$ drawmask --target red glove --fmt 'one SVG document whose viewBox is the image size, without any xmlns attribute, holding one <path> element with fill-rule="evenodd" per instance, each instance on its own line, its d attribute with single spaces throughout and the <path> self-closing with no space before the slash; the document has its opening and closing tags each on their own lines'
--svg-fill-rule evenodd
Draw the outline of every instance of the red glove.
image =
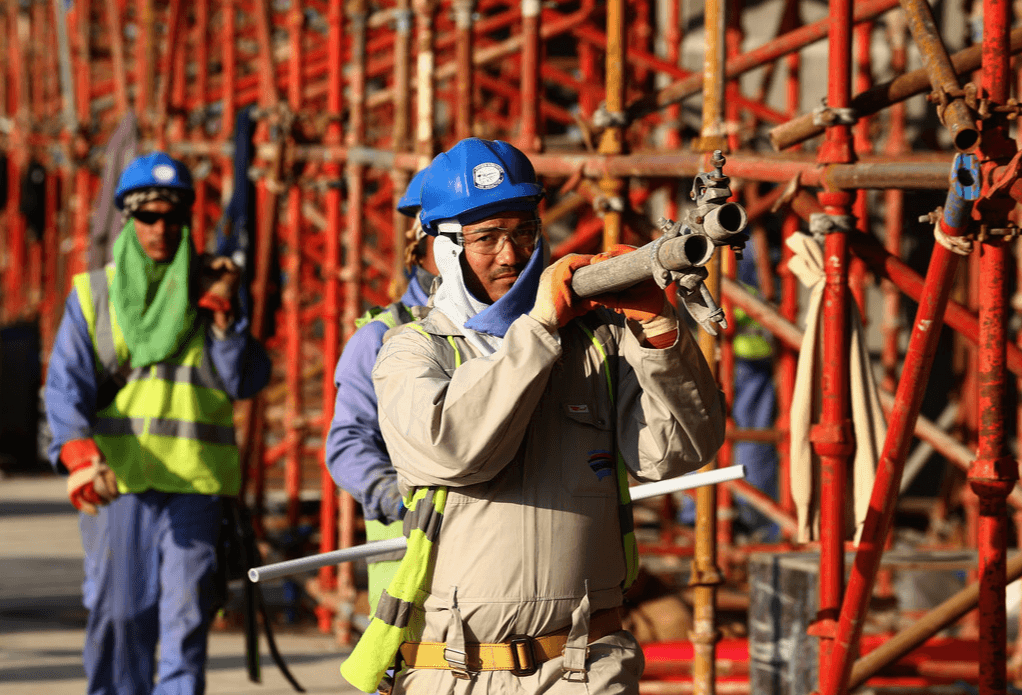
<svg viewBox="0 0 1022 695">
<path fill-rule="evenodd" d="M 659 287 L 653 279 L 649 279 L 619 292 L 612 294 L 607 294 L 594 297 L 593 301 L 608 308 L 623 314 L 627 318 L 641 323 L 645 323 L 663 314 L 666 301 L 665 293 L 663 289 Z M 620 244 L 593 257 L 592 262 L 594 264 L 634 251 L 635 247 Z"/>
<path fill-rule="evenodd" d="M 116 475 L 106 464 L 102 453 L 90 437 L 68 441 L 62 446 L 60 458 L 70 473 L 67 486 L 68 495 L 71 502 L 77 509 L 93 515 L 97 514 L 97 507 L 105 505 L 119 496 Z"/>
<path fill-rule="evenodd" d="M 593 256 L 587 255 L 569 254 L 544 270 L 540 280 L 535 304 L 529 315 L 546 326 L 552 332 L 574 319 L 591 311 L 595 305 L 592 301 L 578 298 L 571 290 L 571 279 L 575 271 L 590 264 Z"/>
</svg>

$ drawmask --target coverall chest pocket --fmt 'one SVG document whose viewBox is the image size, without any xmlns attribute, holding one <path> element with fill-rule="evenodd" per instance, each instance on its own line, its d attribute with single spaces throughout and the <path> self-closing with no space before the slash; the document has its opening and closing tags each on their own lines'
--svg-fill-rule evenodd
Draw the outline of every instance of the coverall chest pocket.
<svg viewBox="0 0 1022 695">
<path fill-rule="evenodd" d="M 565 426 L 562 431 L 562 481 L 564 488 L 576 497 L 615 497 L 617 493 L 616 484 L 616 464 L 617 456 L 614 444 L 613 420 L 608 405 L 595 400 L 583 403 L 563 403 L 562 408 Z"/>
</svg>

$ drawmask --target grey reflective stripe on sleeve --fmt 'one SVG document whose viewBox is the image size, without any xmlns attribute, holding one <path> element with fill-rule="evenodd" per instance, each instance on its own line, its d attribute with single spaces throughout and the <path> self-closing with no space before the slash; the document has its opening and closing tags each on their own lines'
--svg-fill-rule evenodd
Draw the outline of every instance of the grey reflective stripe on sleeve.
<svg viewBox="0 0 1022 695">
<path fill-rule="evenodd" d="M 136 436 L 144 433 L 145 423 L 145 418 L 121 418 L 99 417 L 93 430 L 95 434 L 107 436 Z"/>
<path fill-rule="evenodd" d="M 404 628 L 408 625 L 413 607 L 411 603 L 399 599 L 392 596 L 384 589 L 377 604 L 377 607 L 374 616 L 389 625 L 399 628 Z"/>
<path fill-rule="evenodd" d="M 232 445 L 236 444 L 233 426 L 226 426 L 172 419 L 160 418 L 151 418 L 148 434 L 189 439 L 215 444 L 223 444 Z"/>
<path fill-rule="evenodd" d="M 91 299 L 95 313 L 95 331 L 96 345 L 100 364 L 109 374 L 117 371 L 119 365 L 113 336 L 109 289 L 106 271 L 102 269 L 90 272 L 89 279 Z"/>
<path fill-rule="evenodd" d="M 410 538 L 410 532 L 415 529 L 422 531 L 427 539 L 432 542 L 436 540 L 443 520 L 443 514 L 436 511 L 434 504 L 434 492 L 431 488 L 428 493 L 421 499 L 417 501 L 415 509 L 407 511 L 403 523 L 404 535 Z"/>
<path fill-rule="evenodd" d="M 134 369 L 128 374 L 127 382 L 131 382 L 147 378 L 152 374 L 155 378 L 170 382 L 188 384 L 198 387 L 223 390 L 223 386 L 217 375 L 210 369 L 185 365 L 180 365 L 165 363 L 161 363 L 152 367 L 148 366 Z"/>
</svg>

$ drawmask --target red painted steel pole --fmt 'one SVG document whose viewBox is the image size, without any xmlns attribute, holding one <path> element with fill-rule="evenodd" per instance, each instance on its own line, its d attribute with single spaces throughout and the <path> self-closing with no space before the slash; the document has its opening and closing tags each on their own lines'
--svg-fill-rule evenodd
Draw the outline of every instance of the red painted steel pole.
<svg viewBox="0 0 1022 695">
<path fill-rule="evenodd" d="M 153 57 L 152 49 L 154 42 L 152 0 L 136 0 L 136 27 L 137 33 L 135 43 L 135 109 L 143 134 L 147 133 L 151 122 L 149 109 L 152 107 L 154 74 Z"/>
<path fill-rule="evenodd" d="M 13 126 L 9 139 L 10 154 L 7 161 L 8 196 L 6 208 L 7 227 L 4 274 L 4 320 L 11 321 L 17 318 L 22 308 L 24 276 L 26 224 L 19 208 L 21 195 L 22 171 L 29 161 L 26 146 L 28 117 L 24 54 L 19 32 L 19 3 L 14 0 L 6 2 L 8 62 L 8 90 L 7 107 Z"/>
<path fill-rule="evenodd" d="M 411 34 L 413 19 L 409 0 L 399 0 L 395 13 L 394 68 L 393 78 L 395 90 L 393 128 L 393 144 L 395 152 L 406 152 L 412 148 L 411 129 Z M 400 299 L 400 286 L 399 279 L 403 277 L 406 241 L 405 234 L 409 225 L 408 217 L 396 210 L 397 203 L 406 189 L 410 179 L 409 171 L 395 167 L 390 171 L 393 188 L 393 244 L 394 254 L 391 285 L 391 298 Z M 466 98 L 470 101 L 466 114 L 463 106 L 459 108 L 459 127 L 466 138 L 470 132 L 473 93 L 470 89 L 467 95 L 459 92 L 459 103 Z M 471 71 L 471 34 L 462 39 L 468 43 L 469 53 L 465 56 L 461 56 L 462 44 L 458 43 L 459 61 Z M 459 15 L 458 20 L 460 28 L 465 19 Z M 471 15 L 467 20 L 471 28 Z"/>
<path fill-rule="evenodd" d="M 453 5 L 457 38 L 456 44 L 457 78 L 457 89 L 455 131 L 455 138 L 460 141 L 471 136 L 472 130 L 474 88 L 472 59 L 473 43 L 473 24 L 474 0 L 454 0 Z M 395 94 L 395 104 L 404 97 L 399 87 Z M 399 57 L 395 56 L 395 67 Z M 403 38 L 407 39 L 407 30 Z M 407 85 L 407 78 L 402 84 Z M 395 47 L 400 42 L 395 41 Z"/>
<path fill-rule="evenodd" d="M 194 36 L 195 48 L 195 85 L 199 111 L 203 117 L 193 127 L 192 138 L 197 142 L 201 142 L 204 138 L 208 73 L 209 45 L 209 0 L 195 0 L 194 6 L 195 18 Z M 208 220 L 206 210 L 208 195 L 208 185 L 205 176 L 196 176 L 195 181 L 196 191 L 195 208 L 197 212 L 193 217 L 193 239 L 197 250 L 201 253 L 206 251 Z M 177 104 L 180 109 L 185 109 L 184 98 Z M 182 83 L 185 71 L 181 70 Z"/>
<path fill-rule="evenodd" d="M 937 345 L 946 307 L 959 257 L 938 243 L 932 253 L 923 292 L 915 319 L 895 402 L 888 419 L 888 430 L 877 471 L 869 508 L 843 603 L 831 661 L 827 670 L 821 670 L 821 692 L 825 695 L 845 693 L 884 546 L 897 500 L 902 471 L 924 394 L 922 386 L 927 382 Z M 977 168 L 964 165 L 956 166 L 941 225 L 941 231 L 950 236 L 959 236 L 964 233 L 971 200 L 977 196 L 971 192 L 978 178 Z"/>
<path fill-rule="evenodd" d="M 364 281 L 362 267 L 365 202 L 365 165 L 349 161 L 347 165 L 348 195 L 346 249 L 347 262 L 345 266 L 345 303 L 343 321 L 343 334 L 347 340 L 355 328 L 355 321 L 362 310 L 362 285 Z M 349 5 L 349 24 L 351 32 L 351 44 L 349 88 L 351 99 L 348 124 L 347 145 L 352 148 L 364 144 L 366 137 L 365 103 L 366 89 L 366 0 L 356 0 Z M 353 543 L 354 525 L 354 500 L 346 494 L 342 499 L 341 529 L 343 536 L 341 546 Z M 340 567 L 339 592 L 348 600 L 353 600 L 355 593 L 354 577 L 349 563 Z M 351 641 L 351 618 L 337 622 L 337 639 L 345 645 Z"/>
<path fill-rule="evenodd" d="M 325 192 L 325 213 L 327 225 L 324 238 L 324 261 L 322 271 L 324 299 L 323 316 L 323 348 L 322 409 L 324 413 L 323 442 L 327 439 L 335 405 L 336 389 L 333 376 L 340 352 L 340 282 L 338 276 L 341 257 L 340 243 L 341 227 L 341 191 L 332 185 Z M 328 34 L 329 64 L 327 113 L 330 117 L 325 137 L 329 144 L 340 144 L 342 140 L 342 128 L 340 120 L 343 104 L 343 0 L 330 0 L 328 12 Z M 337 547 L 338 509 L 336 487 L 324 460 L 321 476 L 320 552 L 330 552 Z M 337 586 L 337 567 L 329 566 L 321 569 L 318 576 L 320 590 L 324 593 L 334 591 Z M 334 612 L 321 603 L 316 609 L 319 630 L 325 633 L 330 631 Z M 323 176 L 329 180 L 339 180 L 341 172 L 340 166 L 334 162 L 324 163 Z"/>
<path fill-rule="evenodd" d="M 794 386 L 797 367 L 797 350 L 782 343 L 779 347 L 776 369 L 778 413 L 776 425 L 781 434 L 778 446 L 780 502 L 781 508 L 790 514 L 795 514 L 795 505 L 791 490 L 790 467 L 790 413 L 793 400 Z M 788 268 L 788 262 L 793 255 L 786 242 L 791 235 L 798 233 L 799 219 L 795 213 L 789 211 L 785 216 L 782 225 L 781 261 L 778 273 L 780 277 L 780 295 L 779 312 L 787 320 L 793 322 L 797 319 L 799 308 L 799 281 Z M 786 57 L 787 74 L 786 87 L 786 109 L 789 114 L 799 113 L 801 98 L 801 58 L 799 52 L 793 52 Z M 788 3 L 791 14 L 791 26 L 796 27 L 802 23 L 798 0 Z"/>
<path fill-rule="evenodd" d="M 847 463 L 854 448 L 854 443 L 849 416 L 848 351 L 848 294 L 847 231 L 835 230 L 825 236 L 826 279 L 823 301 L 821 388 L 821 417 L 810 433 L 813 449 L 820 459 L 820 568 L 819 613 L 810 633 L 820 637 L 819 662 L 820 680 L 824 680 L 832 667 L 834 629 L 840 608 L 844 582 L 844 550 L 845 528 L 844 508 Z M 829 4 L 828 87 L 827 105 L 834 109 L 847 108 L 851 98 L 852 7 L 850 0 L 838 0 Z M 825 140 L 817 154 L 821 164 L 844 164 L 855 160 L 851 128 L 848 124 L 835 123 L 827 129 Z M 838 220 L 849 218 L 854 197 L 852 193 L 827 189 L 819 194 L 819 201 L 827 214 Z"/>
<path fill-rule="evenodd" d="M 832 20 L 826 19 L 810 25 L 806 25 L 766 43 L 727 62 L 725 66 L 725 77 L 731 79 L 805 47 L 828 36 Z M 695 73 L 689 77 L 678 81 L 653 94 L 645 96 L 629 104 L 628 108 L 629 116 L 634 119 L 656 111 L 672 103 L 677 103 L 703 90 L 702 73 Z M 898 0 L 866 0 L 855 5 L 855 21 L 864 21 L 876 18 L 898 4 Z"/>
<path fill-rule="evenodd" d="M 871 40 L 874 24 L 870 20 L 856 25 L 854 29 L 855 57 L 855 90 L 857 94 L 869 88 L 872 83 L 871 63 L 870 56 Z M 852 256 L 849 263 L 849 286 L 859 311 L 864 326 L 868 326 L 870 319 L 866 304 L 867 269 L 864 260 Z M 855 152 L 860 155 L 875 152 L 869 133 L 871 119 L 864 117 L 858 119 L 853 128 L 853 137 Z M 869 199 L 866 191 L 860 189 L 857 193 L 853 207 L 853 215 L 856 219 L 856 228 L 859 232 L 866 233 L 870 231 Z"/>
<path fill-rule="evenodd" d="M 883 343 L 881 362 L 884 370 L 883 389 L 894 392 L 897 382 L 897 367 L 899 360 L 900 312 L 900 293 L 891 280 L 883 280 L 881 284 L 884 296 Z M 896 257 L 901 256 L 901 238 L 903 229 L 904 191 L 897 189 L 885 190 L 885 249 Z M 907 65 L 906 30 L 903 12 L 892 12 L 887 18 L 887 31 L 891 52 L 891 68 L 896 76 L 903 74 Z M 894 160 L 908 150 L 905 128 L 906 110 L 904 103 L 898 102 L 889 108 L 888 137 L 884 151 Z"/>
<path fill-rule="evenodd" d="M 89 215 L 91 203 L 91 177 L 84 160 L 88 153 L 87 133 L 92 122 L 91 109 L 91 54 L 89 40 L 90 34 L 88 20 L 90 9 L 89 0 L 75 4 L 75 30 L 68 33 L 73 36 L 77 35 L 77 50 L 72 53 L 75 63 L 74 75 L 77 118 L 80 131 L 73 134 L 72 147 L 72 157 L 75 162 L 75 188 L 73 208 L 73 249 L 69 265 L 69 282 L 72 276 L 87 269 L 87 251 L 89 243 Z"/>
<path fill-rule="evenodd" d="M 285 457 L 285 491 L 287 499 L 287 516 L 289 529 L 297 529 L 300 517 L 304 431 L 302 384 L 302 329 L 301 310 L 302 288 L 302 192 L 298 186 L 292 186 L 288 192 L 287 205 L 287 223 L 284 229 L 286 249 L 283 260 L 286 280 L 282 299 L 285 329 L 286 356 L 285 375 L 286 390 L 284 423 L 287 446 Z M 302 34 L 303 18 L 300 1 L 293 0 L 287 15 L 289 42 L 289 66 L 288 105 L 295 114 L 302 108 Z"/>
<path fill-rule="evenodd" d="M 127 89 L 127 75 L 125 65 L 124 40 L 120 12 L 120 3 L 116 0 L 105 0 L 105 12 L 110 40 L 116 109 L 119 116 L 125 115 L 129 108 Z"/>
<path fill-rule="evenodd" d="M 539 68 L 541 52 L 540 35 L 540 0 L 522 0 L 521 4 L 522 20 L 521 28 L 522 38 L 520 96 L 521 111 L 520 132 L 518 140 L 520 149 L 528 153 L 542 151 L 540 113 L 540 102 L 542 98 L 542 85 L 540 79 Z"/>
<path fill-rule="evenodd" d="M 1018 465 L 1009 452 L 1005 442 L 1006 398 L 1006 282 L 1008 247 L 1003 238 L 988 236 L 980 245 L 980 283 L 978 375 L 978 404 L 979 428 L 978 455 L 968 473 L 969 485 L 979 498 L 980 515 L 977 540 L 980 588 L 979 608 L 980 632 L 979 687 L 981 695 L 998 695 L 1006 692 L 1006 626 L 1005 603 L 1006 545 L 1009 523 L 1005 500 L 1018 478 Z M 1011 3 L 1007 0 L 983 0 L 983 56 L 981 83 L 987 97 L 996 105 L 1006 104 L 1011 94 L 1011 71 L 1008 33 L 1011 25 Z M 1008 136 L 1007 122 L 1000 115 L 983 122 L 982 155 L 992 165 L 1015 154 L 1015 144 Z M 981 220 L 986 229 L 1008 226 L 1007 209 L 1000 213 L 995 208 Z"/>
</svg>

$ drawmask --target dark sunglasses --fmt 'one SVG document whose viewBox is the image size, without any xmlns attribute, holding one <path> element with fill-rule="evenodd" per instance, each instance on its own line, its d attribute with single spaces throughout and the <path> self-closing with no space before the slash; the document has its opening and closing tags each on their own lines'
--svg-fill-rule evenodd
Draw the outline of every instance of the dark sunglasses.
<svg viewBox="0 0 1022 695">
<path fill-rule="evenodd" d="M 131 217 L 147 225 L 153 225 L 164 219 L 166 224 L 184 224 L 186 220 L 186 215 L 179 211 L 173 210 L 166 212 L 162 212 L 137 210 L 131 213 Z"/>
</svg>

